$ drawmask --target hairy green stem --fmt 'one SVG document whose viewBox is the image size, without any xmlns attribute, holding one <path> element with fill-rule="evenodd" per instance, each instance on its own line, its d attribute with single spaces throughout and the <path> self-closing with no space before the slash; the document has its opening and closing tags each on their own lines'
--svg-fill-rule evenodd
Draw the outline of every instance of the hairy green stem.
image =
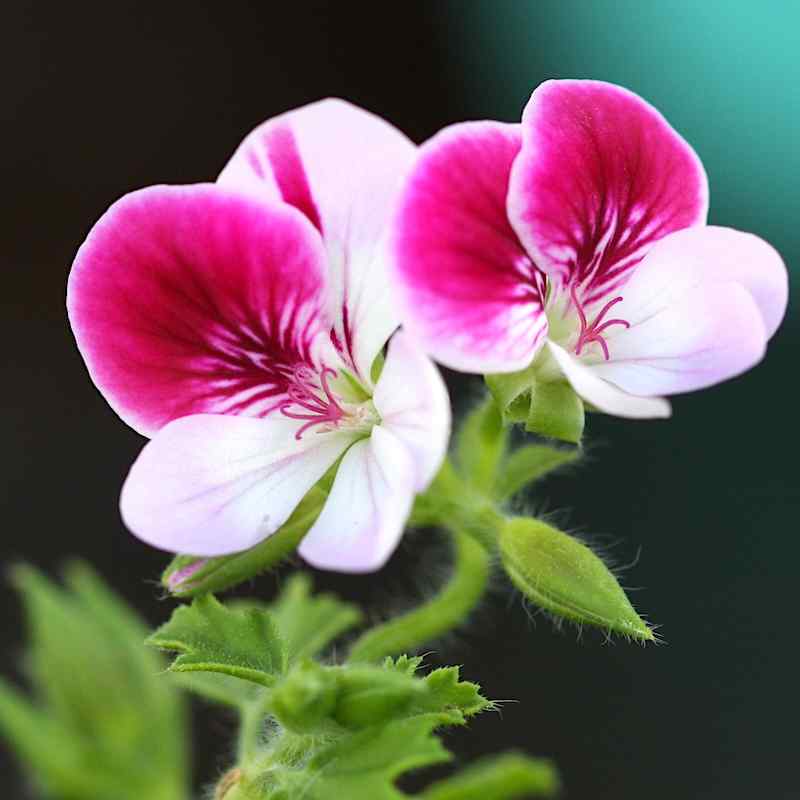
<svg viewBox="0 0 800 800">
<path fill-rule="evenodd" d="M 252 761 L 257 755 L 262 737 L 265 714 L 263 704 L 260 699 L 249 702 L 241 708 L 238 747 L 238 763 L 243 764 Z"/>
<path fill-rule="evenodd" d="M 398 655 L 415 651 L 427 642 L 448 632 L 464 621 L 480 600 L 486 588 L 490 571 L 491 553 L 471 536 L 459 531 L 452 531 L 452 537 L 455 549 L 455 561 L 452 575 L 447 583 L 434 597 L 417 608 L 388 621 L 366 632 L 354 643 L 349 655 L 349 661 L 375 661 L 389 655 Z"/>
</svg>

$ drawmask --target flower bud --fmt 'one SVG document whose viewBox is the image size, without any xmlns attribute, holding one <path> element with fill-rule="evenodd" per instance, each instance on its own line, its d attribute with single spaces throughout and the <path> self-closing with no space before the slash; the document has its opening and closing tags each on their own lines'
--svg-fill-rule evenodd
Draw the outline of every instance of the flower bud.
<svg viewBox="0 0 800 800">
<path fill-rule="evenodd" d="M 585 545 L 574 538 L 539 520 L 531 518 L 513 518 L 508 521 L 501 531 L 499 541 L 503 565 L 515 585 L 532 601 L 550 613 L 576 622 L 589 624 L 642 641 L 654 641 L 654 635 L 634 609 L 614 576 L 602 561 Z"/>
<path fill-rule="evenodd" d="M 297 733 L 308 733 L 318 727 L 323 720 L 331 716 L 336 703 L 337 693 L 337 683 L 335 675 L 330 669 L 306 660 L 296 667 L 272 692 L 270 700 L 270 707 L 276 718 L 288 729 Z"/>
<path fill-rule="evenodd" d="M 373 667 L 349 667 L 339 672 L 339 693 L 333 716 L 338 723 L 347 728 L 358 728 L 387 721 L 407 709 L 415 697 L 425 693 L 425 687 L 422 682 L 409 675 Z"/>
</svg>

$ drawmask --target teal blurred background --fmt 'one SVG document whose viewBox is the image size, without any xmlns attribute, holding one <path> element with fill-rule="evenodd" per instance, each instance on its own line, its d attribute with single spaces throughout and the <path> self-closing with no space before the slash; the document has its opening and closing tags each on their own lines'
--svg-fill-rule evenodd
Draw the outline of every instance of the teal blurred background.
<svg viewBox="0 0 800 800">
<path fill-rule="evenodd" d="M 622 83 L 656 105 L 701 154 L 711 181 L 711 221 L 758 233 L 779 248 L 797 284 L 799 264 L 800 3 L 786 1 L 442 0 L 396 4 L 307 2 L 293 4 L 200 0 L 165 3 L 90 0 L 76 5 L 20 0 L 5 7 L 0 47 L 4 92 L 0 113 L 5 146 L 0 255 L 4 278 L 0 332 L 4 342 L 0 490 L 5 532 L 0 545 L 2 562 L 31 560 L 51 572 L 71 553 L 86 557 L 155 625 L 170 612 L 152 583 L 165 559 L 125 533 L 116 510 L 119 485 L 143 441 L 118 421 L 89 383 L 66 324 L 62 298 L 69 263 L 91 223 L 122 193 L 146 184 L 212 179 L 244 134 L 264 118 L 325 95 L 342 95 L 389 118 L 419 142 L 449 123 L 472 117 L 516 120 L 533 87 L 549 77 L 591 77 Z M 585 535 L 619 564 L 639 610 L 660 626 L 667 646 L 643 648 L 553 626 L 527 609 L 501 579 L 468 630 L 435 647 L 432 662 L 456 662 L 495 699 L 514 700 L 449 740 L 461 759 L 512 747 L 554 757 L 563 771 L 568 800 L 795 799 L 798 644 L 794 633 L 800 517 L 795 410 L 800 324 L 791 299 L 790 311 L 763 364 L 733 382 L 675 400 L 672 421 L 637 423 L 594 416 L 589 423 L 589 460 L 580 471 L 552 478 L 525 503 Z M 408 537 L 392 563 L 378 576 L 347 578 L 318 574 L 316 583 L 368 604 L 376 615 L 429 592 L 441 573 L 436 546 L 424 533 Z M 196 781 L 211 780 L 226 763 L 231 720 L 201 708 L 196 719 Z M 3 673 L 17 672 L 22 634 L 18 604 L 5 587 L 0 592 Z M 455 404 L 463 410 L 479 395 L 480 382 L 449 375 Z M 0 752 L 0 775 L 8 797 L 28 798 L 10 759 Z M 269 597 L 276 583 L 265 577 L 251 590 Z"/>
<path fill-rule="evenodd" d="M 669 646 L 638 651 L 625 645 L 575 647 L 572 635 L 542 642 L 543 622 L 532 643 L 518 624 L 503 649 L 512 665 L 491 680 L 495 691 L 523 698 L 532 739 L 564 766 L 571 796 L 629 798 L 787 798 L 800 796 L 796 766 L 798 644 L 794 635 L 800 512 L 795 411 L 800 323 L 791 297 L 789 315 L 762 365 L 743 377 L 708 391 L 676 400 L 671 422 L 638 424 L 598 417 L 590 422 L 593 462 L 576 477 L 550 482 L 549 507 L 572 509 L 565 517 L 586 532 L 612 535 L 618 558 L 640 557 L 626 574 L 627 584 L 646 587 L 633 595 L 641 609 L 659 624 Z M 631 0 L 505 2 L 450 2 L 453 91 L 460 92 L 464 116 L 516 120 L 533 84 L 545 78 L 586 77 L 624 84 L 655 104 L 698 151 L 710 176 L 712 223 L 753 231 L 772 242 L 784 256 L 796 290 L 800 264 L 800 3 L 729 0 L 642 2 Z"/>
</svg>

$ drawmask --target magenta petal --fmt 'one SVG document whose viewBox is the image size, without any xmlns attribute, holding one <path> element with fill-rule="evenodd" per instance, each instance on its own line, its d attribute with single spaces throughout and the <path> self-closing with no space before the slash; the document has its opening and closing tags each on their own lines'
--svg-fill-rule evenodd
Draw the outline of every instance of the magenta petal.
<svg viewBox="0 0 800 800">
<path fill-rule="evenodd" d="M 416 155 L 416 148 L 406 136 L 381 118 L 342 100 L 330 99 L 313 103 L 266 121 L 247 136 L 218 178 L 220 184 L 267 199 L 284 201 L 302 211 L 321 233 L 328 254 L 329 302 L 333 324 L 332 339 L 343 358 L 367 385 L 372 361 L 399 323 L 396 307 L 386 289 L 387 275 L 386 235 L 398 193 Z"/>
<path fill-rule="evenodd" d="M 115 203 L 90 232 L 73 265 L 68 288 L 68 311 L 78 345 L 96 385 L 123 420 L 148 436 L 174 418 L 205 412 L 258 416 L 268 413 L 283 399 L 288 377 L 297 365 L 313 363 L 325 281 L 324 253 L 317 233 L 303 216 L 287 205 L 261 203 L 209 184 L 183 187 L 154 187 L 135 192 Z"/>
<path fill-rule="evenodd" d="M 523 146 L 512 172 L 508 208 L 516 230 L 541 269 L 565 283 L 581 283 L 583 304 L 591 303 L 619 286 L 656 241 L 671 232 L 705 222 L 708 202 L 707 179 L 700 160 L 688 144 L 653 107 L 628 90 L 605 82 L 577 80 L 546 81 L 535 90 L 523 114 Z"/>
<path fill-rule="evenodd" d="M 431 355 L 447 366 L 469 372 L 509 372 L 529 365 L 546 333 L 547 323 L 542 308 L 542 274 L 535 268 L 508 222 L 506 207 L 509 173 L 520 146 L 519 127 L 486 121 L 450 126 L 425 144 L 405 190 L 396 223 L 393 253 L 405 322 Z"/>
</svg>

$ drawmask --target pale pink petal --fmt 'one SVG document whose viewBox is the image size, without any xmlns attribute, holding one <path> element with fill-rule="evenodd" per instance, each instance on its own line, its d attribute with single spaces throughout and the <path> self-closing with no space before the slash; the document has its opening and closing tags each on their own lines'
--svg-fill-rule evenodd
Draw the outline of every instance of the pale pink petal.
<svg viewBox="0 0 800 800">
<path fill-rule="evenodd" d="M 210 184 L 179 187 L 153 187 L 129 194 L 113 205 L 94 227 L 76 257 L 69 280 L 67 301 L 71 325 L 93 381 L 122 419 L 147 436 L 171 420 L 194 413 L 265 414 L 283 399 L 288 378 L 296 366 L 314 362 L 314 341 L 319 329 L 324 282 L 324 254 L 317 233 L 302 215 L 284 204 L 267 205 Z"/>
<path fill-rule="evenodd" d="M 380 416 L 382 427 L 394 434 L 411 453 L 415 471 L 415 490 L 420 491 L 426 488 L 437 474 L 446 454 L 451 425 L 451 413 L 447 389 L 439 372 L 407 331 L 399 331 L 390 341 L 386 360 L 372 399 Z"/>
<path fill-rule="evenodd" d="M 475 122 L 449 126 L 424 145 L 404 192 L 395 228 L 393 246 L 396 279 L 405 323 L 432 356 L 447 366 L 467 372 L 507 372 L 522 369 L 530 363 L 547 333 L 547 321 L 542 309 L 543 274 L 536 269 L 512 229 L 507 217 L 506 202 L 509 174 L 520 147 L 519 126 L 490 122 Z"/>
<path fill-rule="evenodd" d="M 754 235 L 723 227 L 707 226 L 676 232 L 666 237 L 655 246 L 628 281 L 622 291 L 623 301 L 614 307 L 614 315 L 634 323 L 647 318 L 676 302 L 688 292 L 710 283 L 738 283 L 751 295 L 762 316 L 767 338 L 772 336 L 785 314 L 788 295 L 788 272 L 778 253 L 765 241 Z"/>
<path fill-rule="evenodd" d="M 265 122 L 246 138 L 217 180 L 222 184 L 266 198 L 283 200 L 301 210 L 321 233 L 328 253 L 330 276 L 329 304 L 334 325 L 332 336 L 340 353 L 368 386 L 371 363 L 400 321 L 386 288 L 387 276 L 386 234 L 399 188 L 415 157 L 416 148 L 408 138 L 384 120 L 342 100 L 328 99 L 299 108 Z"/>
<path fill-rule="evenodd" d="M 294 436 L 300 424 L 278 416 L 267 419 L 204 414 L 185 417 L 168 424 L 145 446 L 130 472 L 122 490 L 121 509 L 125 523 L 139 539 L 166 551 L 203 556 L 223 555 L 247 549 L 275 532 L 288 518 L 298 503 L 354 439 L 340 433 L 307 433 L 298 441 Z"/>
<path fill-rule="evenodd" d="M 762 316 L 751 294 L 740 283 L 703 283 L 682 295 L 672 296 L 651 305 L 650 313 L 635 320 L 629 329 L 620 329 L 606 337 L 611 359 L 592 365 L 592 371 L 627 391 L 639 395 L 656 395 L 686 392 L 710 386 L 744 372 L 760 361 L 765 353 L 767 338 Z M 640 269 L 646 269 L 649 256 Z"/>
<path fill-rule="evenodd" d="M 339 466 L 330 495 L 319 517 L 299 546 L 299 551 L 303 558 L 315 567 L 343 572 L 357 573 L 374 571 L 383 566 L 395 549 L 401 537 L 413 501 L 415 472 L 411 457 L 402 442 L 393 433 L 377 425 L 369 438 L 359 441 L 348 450 Z"/>
<path fill-rule="evenodd" d="M 509 214 L 515 228 L 539 267 L 564 284 L 580 284 L 581 301 L 587 306 L 619 287 L 655 242 L 671 232 L 705 222 L 708 203 L 707 179 L 698 156 L 657 110 L 630 91 L 608 83 L 584 80 L 546 81 L 535 90 L 522 116 L 523 145 L 512 171 L 508 202 Z"/>
<path fill-rule="evenodd" d="M 629 394 L 598 375 L 588 366 L 580 361 L 558 345 L 548 341 L 547 347 L 563 373 L 577 394 L 600 411 L 617 416 L 636 419 L 669 417 L 671 412 L 668 401 L 659 397 L 645 397 Z"/>
</svg>

